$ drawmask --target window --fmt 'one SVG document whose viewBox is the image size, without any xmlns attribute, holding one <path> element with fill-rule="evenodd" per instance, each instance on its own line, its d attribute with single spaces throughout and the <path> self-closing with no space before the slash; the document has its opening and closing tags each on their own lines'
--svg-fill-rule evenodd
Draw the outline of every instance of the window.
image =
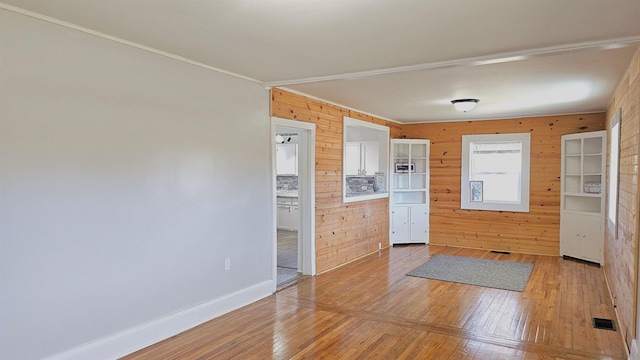
<svg viewBox="0 0 640 360">
<path fill-rule="evenodd" d="M 462 135 L 462 155 L 461 208 L 466 209 L 529 212 L 530 137 L 529 133 L 513 134 L 467 135 Z"/>
<path fill-rule="evenodd" d="M 390 131 L 389 127 L 359 120 L 344 116 L 343 121 L 343 203 L 388 197 L 387 182 L 387 176 L 389 168 L 389 137 Z"/>
<path fill-rule="evenodd" d="M 619 157 L 620 147 L 620 133 L 621 111 L 619 108 L 610 120 L 611 132 L 611 140 L 609 176 L 608 218 L 613 230 L 614 237 L 617 238 L 617 214 L 618 192 Z"/>
</svg>

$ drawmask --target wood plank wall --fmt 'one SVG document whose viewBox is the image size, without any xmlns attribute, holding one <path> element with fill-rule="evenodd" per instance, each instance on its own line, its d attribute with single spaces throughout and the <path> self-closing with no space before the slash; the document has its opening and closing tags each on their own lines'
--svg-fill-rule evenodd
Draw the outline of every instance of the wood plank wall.
<svg viewBox="0 0 640 360">
<path fill-rule="evenodd" d="M 384 247 L 388 246 L 389 217 L 388 208 L 388 199 L 380 199 L 343 204 L 342 198 L 343 115 L 390 127 L 391 137 L 398 137 L 401 130 L 400 125 L 324 102 L 313 99 L 280 89 L 275 88 L 271 90 L 271 116 L 313 123 L 317 125 L 316 132 L 316 268 L 318 273 L 327 271 L 378 250 L 379 242 Z"/>
<path fill-rule="evenodd" d="M 431 172 L 430 193 L 431 197 L 430 242 L 434 244 L 461 247 L 547 255 L 559 255 L 559 244 L 561 135 L 565 134 L 600 130 L 604 129 L 605 115 L 596 114 L 513 119 L 404 125 L 402 135 L 408 138 L 431 139 Z M 460 210 L 461 157 L 462 135 L 531 132 L 530 213 L 465 210 Z"/>
<path fill-rule="evenodd" d="M 610 128 L 609 121 L 618 108 L 622 109 L 621 118 L 620 170 L 619 183 L 618 220 L 618 235 L 617 239 L 612 228 L 607 227 L 606 231 L 605 252 L 605 275 L 611 291 L 617 302 L 617 308 L 620 328 L 629 348 L 636 331 L 636 300 L 638 281 L 638 198 L 638 168 L 640 117 L 640 54 L 636 53 L 635 57 L 617 88 L 606 115 L 607 122 L 606 127 Z"/>
</svg>

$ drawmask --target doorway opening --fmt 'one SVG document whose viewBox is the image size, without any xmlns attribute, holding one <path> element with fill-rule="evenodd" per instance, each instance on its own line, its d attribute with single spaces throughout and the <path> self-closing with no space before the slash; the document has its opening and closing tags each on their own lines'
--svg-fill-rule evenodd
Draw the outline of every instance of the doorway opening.
<svg viewBox="0 0 640 360">
<path fill-rule="evenodd" d="M 275 290 L 295 281 L 302 275 L 315 275 L 315 124 L 276 118 L 272 118 L 273 160 L 274 224 L 274 240 L 273 275 Z"/>
</svg>

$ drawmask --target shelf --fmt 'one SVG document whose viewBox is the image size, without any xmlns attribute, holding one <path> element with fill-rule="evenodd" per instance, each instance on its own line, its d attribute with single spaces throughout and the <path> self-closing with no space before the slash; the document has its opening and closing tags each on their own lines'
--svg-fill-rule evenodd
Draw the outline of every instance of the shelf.
<svg viewBox="0 0 640 360">
<path fill-rule="evenodd" d="M 411 156 L 410 158 L 416 160 L 426 160 L 426 157 L 422 156 Z M 400 156 L 395 156 L 392 158 L 397 159 L 409 159 L 409 157 L 408 155 L 402 155 Z"/>
<path fill-rule="evenodd" d="M 600 212 L 585 211 L 577 210 L 564 210 L 565 213 L 576 214 L 584 215 L 588 215 L 596 217 L 600 217 Z"/>
<path fill-rule="evenodd" d="M 429 195 L 429 172 L 428 141 L 394 139 L 392 142 L 392 152 L 391 159 L 393 163 L 391 167 L 393 176 L 390 176 L 390 187 L 391 193 L 390 206 L 403 205 L 423 205 L 428 203 Z M 414 172 L 395 172 L 395 164 L 411 164 Z"/>
<path fill-rule="evenodd" d="M 599 198 L 603 195 L 600 193 L 588 193 L 570 192 L 566 192 L 562 195 L 567 196 L 580 197 L 584 197 Z"/>
</svg>

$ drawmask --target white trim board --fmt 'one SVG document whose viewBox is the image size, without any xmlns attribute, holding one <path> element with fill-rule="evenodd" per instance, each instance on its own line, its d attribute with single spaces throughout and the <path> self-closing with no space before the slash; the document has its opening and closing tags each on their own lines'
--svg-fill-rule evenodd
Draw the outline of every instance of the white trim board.
<svg viewBox="0 0 640 360">
<path fill-rule="evenodd" d="M 640 345 L 638 341 L 638 339 L 633 339 L 632 342 L 631 346 L 631 350 L 628 359 L 631 360 L 640 360 Z"/>
<path fill-rule="evenodd" d="M 299 133 L 306 133 L 306 140 L 299 144 L 300 148 L 299 171 L 299 185 L 300 213 L 299 234 L 301 240 L 300 249 L 302 254 L 300 271 L 305 275 L 316 275 L 315 225 L 315 164 L 316 124 L 308 122 L 287 119 L 276 117 L 271 117 L 271 127 L 270 138 L 274 139 L 278 127 L 289 128 Z M 273 211 L 272 220 L 273 228 L 272 232 L 273 252 L 272 256 L 273 262 L 272 268 L 274 283 L 273 291 L 276 292 L 277 280 L 277 208 L 276 179 L 275 147 L 271 142 L 272 192 L 272 201 Z"/>
<path fill-rule="evenodd" d="M 58 354 L 47 357 L 43 360 L 113 359 L 122 357 L 192 328 L 205 322 L 271 295 L 274 287 L 273 280 L 268 280 L 233 293 L 165 317 L 110 336 L 105 338 L 96 340 Z"/>
</svg>

